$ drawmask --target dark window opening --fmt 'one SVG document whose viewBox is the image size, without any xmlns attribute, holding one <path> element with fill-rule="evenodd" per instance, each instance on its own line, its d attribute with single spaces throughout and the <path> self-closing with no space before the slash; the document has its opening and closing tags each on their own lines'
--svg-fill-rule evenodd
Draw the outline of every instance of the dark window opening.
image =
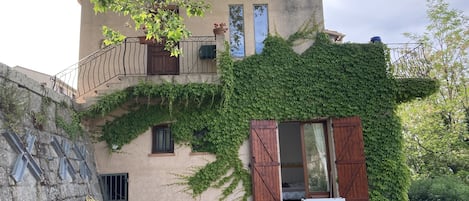
<svg viewBox="0 0 469 201">
<path fill-rule="evenodd" d="M 105 174 L 99 175 L 99 181 L 104 201 L 127 201 L 128 199 L 128 175 L 127 173 L 123 173 L 121 174 Z"/>
<path fill-rule="evenodd" d="M 170 128 L 168 125 L 164 125 L 166 126 L 157 126 L 153 127 L 152 132 L 152 153 L 174 153 L 174 144 L 173 139 Z"/>
<path fill-rule="evenodd" d="M 195 152 L 214 152 L 210 148 L 211 143 L 207 141 L 206 136 L 209 131 L 206 127 L 202 129 L 197 131 L 194 131 L 193 136 L 192 147 L 192 151 Z"/>
</svg>

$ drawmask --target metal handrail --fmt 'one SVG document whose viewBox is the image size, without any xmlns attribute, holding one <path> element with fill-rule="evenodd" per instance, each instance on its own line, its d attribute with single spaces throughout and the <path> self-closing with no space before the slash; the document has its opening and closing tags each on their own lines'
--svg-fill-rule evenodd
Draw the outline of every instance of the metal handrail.
<svg viewBox="0 0 469 201">
<path fill-rule="evenodd" d="M 425 48 L 423 43 L 389 43 L 391 44 L 386 44 L 389 49 L 390 55 L 390 62 L 388 65 L 389 71 L 394 77 L 401 78 L 417 78 L 428 77 L 431 66 L 429 61 L 427 59 L 425 52 Z"/>
<path fill-rule="evenodd" d="M 96 51 L 82 59 L 77 63 L 62 71 L 51 78 L 53 88 L 57 91 L 61 92 L 71 97 L 76 98 L 80 97 L 101 87 L 112 80 L 120 79 L 121 76 L 146 76 L 147 49 L 145 44 L 141 43 L 138 37 L 126 38 L 122 44 L 108 46 Z M 393 43 L 385 45 L 389 48 L 390 58 L 390 62 L 388 65 L 388 71 L 395 77 L 428 77 L 430 65 L 425 56 L 424 47 L 422 43 Z M 212 60 L 203 60 L 199 58 L 199 48 L 203 45 L 216 45 L 214 36 L 201 36 L 199 37 L 192 37 L 178 43 L 185 53 L 179 58 L 179 74 L 212 74 L 216 73 L 216 63 Z"/>
<path fill-rule="evenodd" d="M 98 50 L 85 57 L 75 64 L 63 70 L 51 78 L 53 89 L 61 92 L 74 98 L 80 97 L 99 88 L 109 82 L 118 79 L 122 76 L 147 76 L 147 71 L 146 67 L 147 59 L 147 45 L 141 42 L 141 37 L 127 37 L 122 44 L 116 45 L 111 45 Z M 180 41 L 179 46 L 183 49 L 183 54 L 179 58 L 179 75 L 190 74 L 212 74 L 216 73 L 216 64 L 213 60 L 199 59 L 199 48 L 203 45 L 216 45 L 215 36 L 196 36 Z"/>
</svg>

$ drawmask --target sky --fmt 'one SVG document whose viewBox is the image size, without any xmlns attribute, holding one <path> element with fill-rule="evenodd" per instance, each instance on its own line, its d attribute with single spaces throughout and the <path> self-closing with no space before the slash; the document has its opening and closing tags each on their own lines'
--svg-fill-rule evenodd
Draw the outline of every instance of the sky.
<svg viewBox="0 0 469 201">
<path fill-rule="evenodd" d="M 17 65 L 44 73 L 54 75 L 72 65 L 78 62 L 78 56 L 80 24 L 80 17 L 81 7 L 77 0 L 0 0 L 0 62 L 12 67 Z"/>
<path fill-rule="evenodd" d="M 415 42 L 403 36 L 403 33 L 423 34 L 429 22 L 426 15 L 426 0 L 323 0 L 325 25 L 326 29 L 334 30 L 345 34 L 344 42 L 353 42 L 364 43 L 369 42 L 371 37 L 379 35 L 383 43 L 398 43 Z M 455 9 L 463 12 L 465 16 L 469 17 L 469 0 L 445 0 L 451 9 Z"/>
<path fill-rule="evenodd" d="M 17 65 L 44 73 L 54 75 L 78 62 L 78 56 L 81 7 L 77 0 L 0 0 L 0 7 L 0 58 L 0 62 L 12 67 Z M 374 36 L 380 36 L 384 43 L 397 43 L 414 42 L 403 36 L 404 32 L 423 34 L 428 23 L 426 16 L 426 0 L 323 0 L 325 27 L 345 34 L 344 42 L 351 42 L 366 43 Z M 469 17 L 469 0 L 446 0 L 452 8 L 462 11 Z"/>
</svg>

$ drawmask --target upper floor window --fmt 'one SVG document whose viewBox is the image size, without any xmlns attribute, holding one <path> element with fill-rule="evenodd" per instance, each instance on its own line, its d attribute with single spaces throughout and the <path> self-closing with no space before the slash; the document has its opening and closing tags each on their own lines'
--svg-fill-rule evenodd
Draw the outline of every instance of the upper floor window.
<svg viewBox="0 0 469 201">
<path fill-rule="evenodd" d="M 260 54 L 262 52 L 264 45 L 263 41 L 265 40 L 268 34 L 268 9 L 267 5 L 263 4 L 264 5 L 254 5 L 254 30 L 255 48 L 255 52 L 256 54 Z"/>
<path fill-rule="evenodd" d="M 243 5 L 229 5 L 229 21 L 230 43 L 230 52 L 233 57 L 244 57 L 245 55 L 245 43 L 244 38 L 245 40 L 244 25 L 244 16 Z"/>
<path fill-rule="evenodd" d="M 174 144 L 173 139 L 170 128 L 167 124 L 162 126 L 157 126 L 153 127 L 152 132 L 152 152 L 153 154 L 162 153 L 173 153 L 174 151 Z"/>
<path fill-rule="evenodd" d="M 200 130 L 194 131 L 193 135 L 192 148 L 192 152 L 211 152 L 209 143 L 205 138 L 206 136 L 209 131 L 206 127 Z"/>
</svg>

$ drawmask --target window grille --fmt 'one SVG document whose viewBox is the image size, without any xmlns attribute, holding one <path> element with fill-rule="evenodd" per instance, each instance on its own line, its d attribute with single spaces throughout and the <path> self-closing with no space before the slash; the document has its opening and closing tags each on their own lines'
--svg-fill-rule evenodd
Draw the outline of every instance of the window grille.
<svg viewBox="0 0 469 201">
<path fill-rule="evenodd" d="M 127 201 L 128 199 L 128 173 L 122 173 L 118 174 L 103 174 L 99 175 L 99 181 L 104 201 Z"/>
</svg>

